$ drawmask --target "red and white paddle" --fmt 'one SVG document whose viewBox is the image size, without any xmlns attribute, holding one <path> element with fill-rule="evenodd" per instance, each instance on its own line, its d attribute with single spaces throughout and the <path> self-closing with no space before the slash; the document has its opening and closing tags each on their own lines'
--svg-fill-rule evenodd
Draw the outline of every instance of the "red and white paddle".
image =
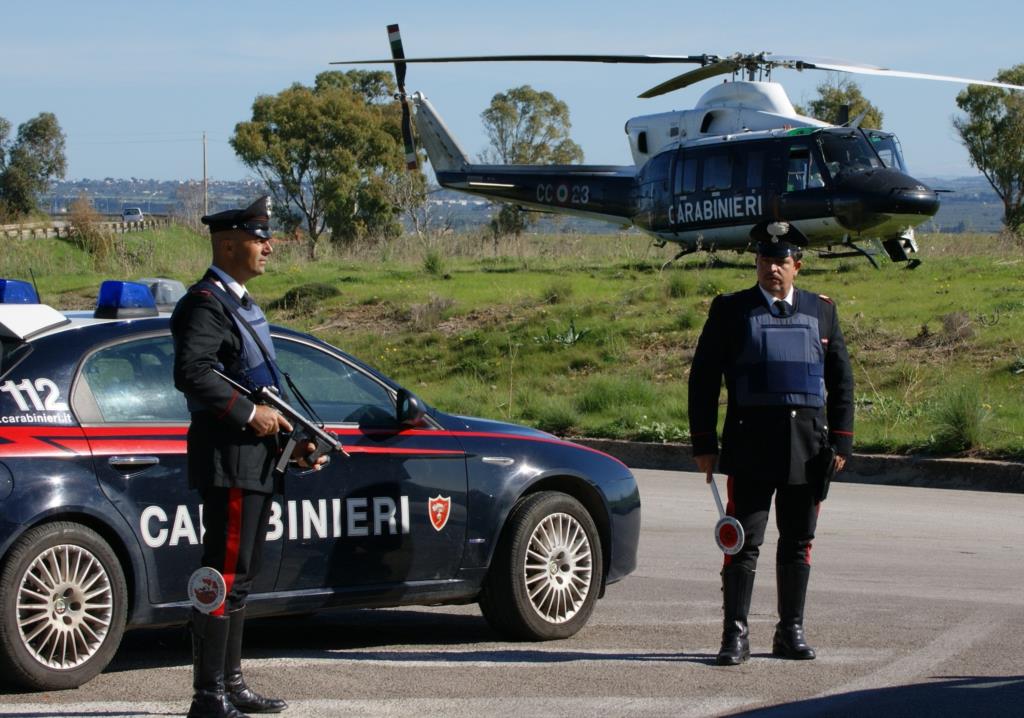
<svg viewBox="0 0 1024 718">
<path fill-rule="evenodd" d="M 710 484 L 720 517 L 715 527 L 715 539 L 718 546 L 726 555 L 733 555 L 738 553 L 744 544 L 745 536 L 743 527 L 738 520 L 731 516 L 726 515 L 716 483 L 712 477 Z"/>
</svg>

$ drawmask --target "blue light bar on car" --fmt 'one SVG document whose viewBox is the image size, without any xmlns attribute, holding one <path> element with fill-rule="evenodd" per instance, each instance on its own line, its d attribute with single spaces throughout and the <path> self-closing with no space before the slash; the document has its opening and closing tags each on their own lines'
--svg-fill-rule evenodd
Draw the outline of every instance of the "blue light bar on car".
<svg viewBox="0 0 1024 718">
<path fill-rule="evenodd" d="M 107 280 L 101 285 L 94 317 L 106 319 L 121 318 L 119 319 L 157 316 L 158 312 L 153 296 L 147 286 L 141 283 L 112 280 Z"/>
<path fill-rule="evenodd" d="M 5 279 L 0 279 L 0 304 L 38 304 L 39 300 L 38 296 L 33 286 L 27 282 L 21 280 Z"/>
</svg>

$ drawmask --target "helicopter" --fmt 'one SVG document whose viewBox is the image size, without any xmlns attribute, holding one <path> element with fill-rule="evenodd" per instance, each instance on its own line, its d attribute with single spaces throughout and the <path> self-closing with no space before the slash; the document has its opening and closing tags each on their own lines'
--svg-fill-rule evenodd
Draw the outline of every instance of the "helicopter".
<svg viewBox="0 0 1024 718">
<path fill-rule="evenodd" d="M 418 167 L 411 118 L 440 186 L 512 204 L 526 210 L 575 215 L 633 226 L 654 237 L 657 245 L 679 244 L 680 250 L 670 262 L 697 251 L 747 250 L 754 242 L 778 238 L 815 251 L 823 258 L 864 256 L 877 268 L 873 250 L 861 244 L 876 239 L 890 259 L 912 268 L 919 264 L 914 228 L 938 213 L 940 193 L 909 175 L 898 139 L 893 133 L 859 127 L 862 118 L 840 118 L 836 125 L 798 114 L 781 84 L 771 81 L 773 69 L 818 70 L 975 84 L 1020 90 L 1024 87 L 999 82 L 895 70 L 840 61 L 760 53 L 728 55 L 519 54 L 406 58 L 398 25 L 388 25 L 391 59 L 339 61 L 330 64 L 393 64 L 402 111 L 402 129 L 408 168 Z M 504 165 L 472 163 L 423 92 L 405 92 L 406 67 L 412 63 L 489 62 L 585 62 L 651 64 L 683 63 L 700 65 L 641 93 L 640 98 L 655 97 L 719 75 L 732 76 L 704 93 L 693 109 L 632 117 L 624 125 L 634 165 Z"/>
</svg>

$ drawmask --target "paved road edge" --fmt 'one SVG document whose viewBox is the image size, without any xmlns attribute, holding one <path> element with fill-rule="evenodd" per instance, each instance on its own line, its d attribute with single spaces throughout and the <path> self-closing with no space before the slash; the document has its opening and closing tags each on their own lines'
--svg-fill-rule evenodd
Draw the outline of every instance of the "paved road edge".
<svg viewBox="0 0 1024 718">
<path fill-rule="evenodd" d="M 1017 493 L 1024 493 L 1024 463 L 968 459 L 862 454 L 853 454 L 849 468 L 835 480 L 842 482 Z M 631 468 L 695 471 L 690 445 L 671 443 L 662 444 L 603 439 L 569 438 L 573 442 L 599 450 L 617 458 Z"/>
</svg>

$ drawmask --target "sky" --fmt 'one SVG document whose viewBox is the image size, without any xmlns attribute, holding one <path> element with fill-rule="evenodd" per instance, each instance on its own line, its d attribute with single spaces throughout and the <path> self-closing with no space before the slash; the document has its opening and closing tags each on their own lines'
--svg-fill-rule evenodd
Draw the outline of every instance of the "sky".
<svg viewBox="0 0 1024 718">
<path fill-rule="evenodd" d="M 207 133 L 207 172 L 210 179 L 235 180 L 253 176 L 227 143 L 236 123 L 250 119 L 253 99 L 262 94 L 275 94 L 297 82 L 308 85 L 335 60 L 388 58 L 387 24 L 399 22 L 407 56 L 512 53 L 727 54 L 767 50 L 778 54 L 833 58 L 902 70 L 985 79 L 1024 60 L 1019 34 L 1024 22 L 1024 5 L 1017 0 L 989 0 L 983 3 L 913 0 L 889 3 L 669 2 L 534 1 L 468 3 L 440 0 L 246 2 L 174 0 L 161 3 L 50 0 L 30 3 L 4 0 L 0 48 L 0 114 L 16 127 L 44 110 L 55 113 L 65 133 L 69 179 L 104 178 L 200 179 L 203 174 L 202 134 Z M 480 116 L 494 94 L 525 84 L 551 92 L 570 107 L 573 139 L 582 146 L 587 164 L 629 164 L 631 159 L 623 128 L 629 117 L 691 108 L 716 79 L 653 99 L 637 100 L 636 94 L 694 66 L 524 63 L 410 65 L 406 88 L 426 94 L 465 149 L 475 157 L 488 145 Z M 949 83 L 850 75 L 884 115 L 884 128 L 898 134 L 912 175 L 920 177 L 976 176 L 950 120 L 959 113 L 954 99 L 963 86 Z M 779 70 L 772 78 L 783 84 L 794 103 L 809 103 L 827 72 Z"/>
</svg>

